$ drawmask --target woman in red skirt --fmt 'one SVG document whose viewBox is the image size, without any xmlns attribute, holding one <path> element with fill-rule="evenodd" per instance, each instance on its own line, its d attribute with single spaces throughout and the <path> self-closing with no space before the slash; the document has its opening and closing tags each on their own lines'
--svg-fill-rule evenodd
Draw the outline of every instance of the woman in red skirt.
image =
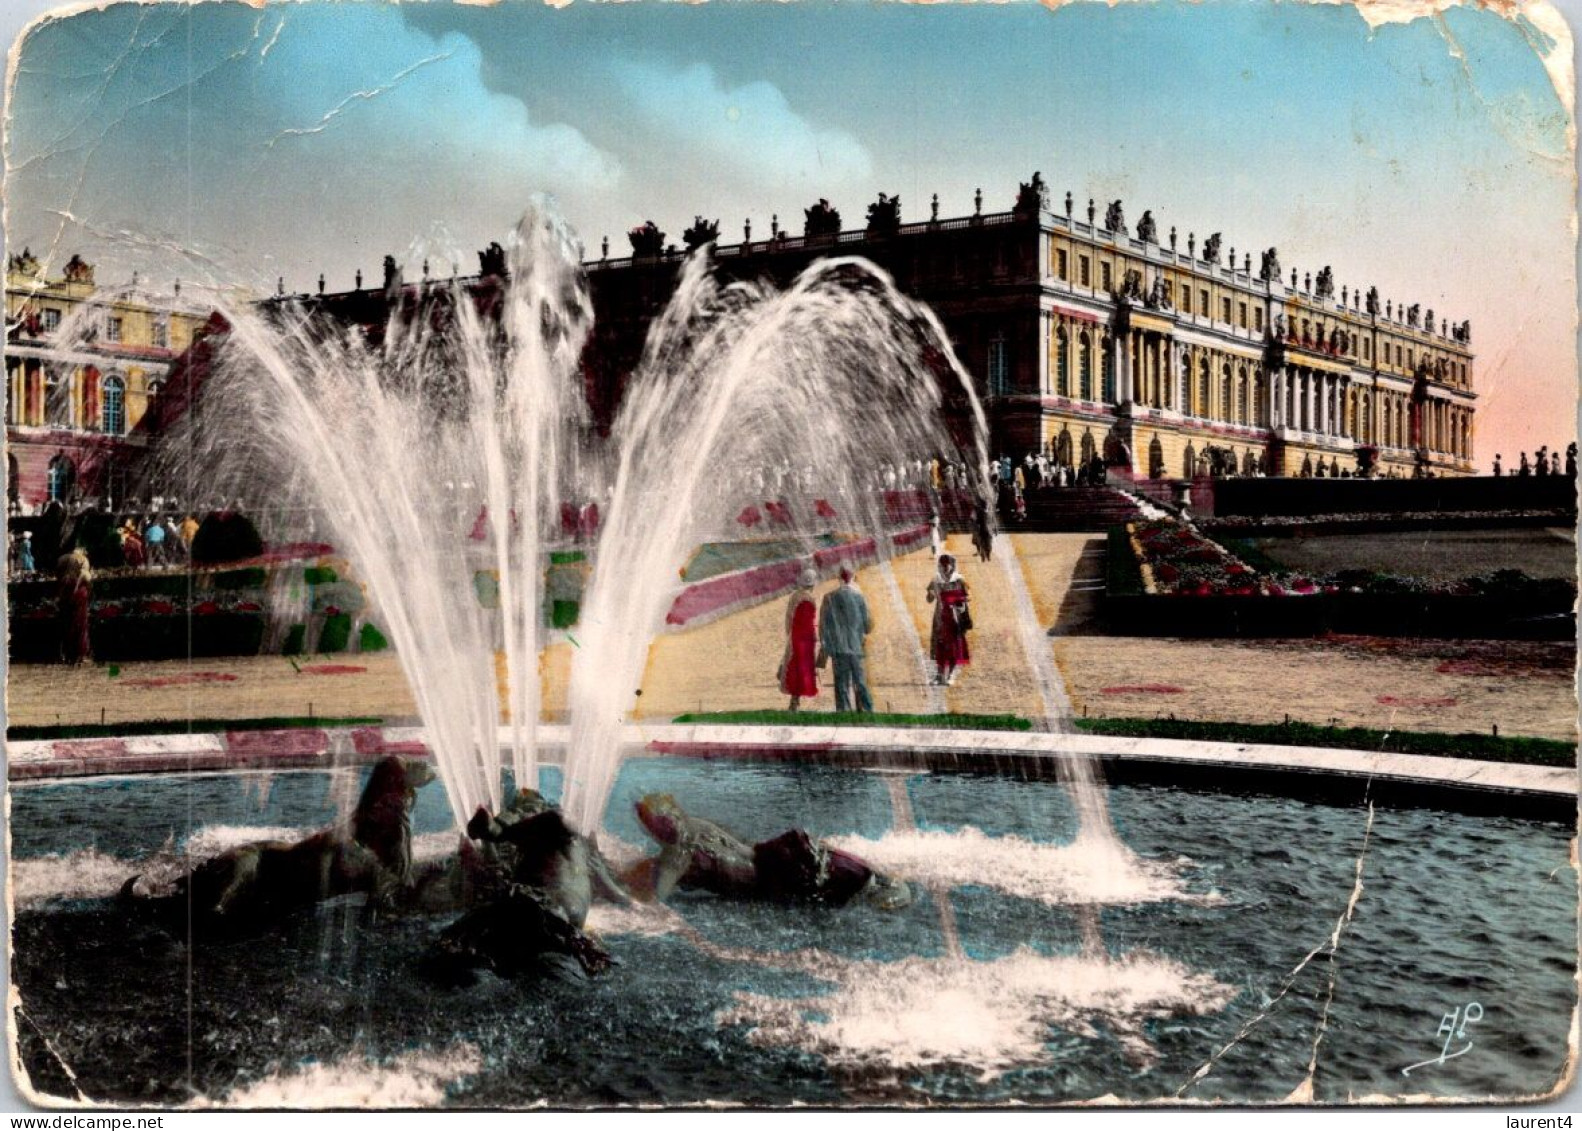
<svg viewBox="0 0 1582 1131">
<path fill-rule="evenodd" d="M 967 585 L 956 571 L 956 560 L 951 554 L 941 554 L 938 560 L 938 576 L 930 581 L 926 599 L 935 605 L 931 637 L 931 653 L 937 669 L 936 683 L 949 686 L 954 682 L 956 669 L 969 664 L 970 656 L 966 634 L 970 627 Z"/>
<path fill-rule="evenodd" d="M 790 697 L 789 711 L 797 712 L 802 696 L 816 696 L 818 692 L 816 668 L 817 650 L 817 610 L 811 594 L 817 578 L 813 569 L 803 569 L 798 581 L 798 587 L 789 600 L 786 617 L 787 643 L 779 674 L 781 690 Z"/>
</svg>

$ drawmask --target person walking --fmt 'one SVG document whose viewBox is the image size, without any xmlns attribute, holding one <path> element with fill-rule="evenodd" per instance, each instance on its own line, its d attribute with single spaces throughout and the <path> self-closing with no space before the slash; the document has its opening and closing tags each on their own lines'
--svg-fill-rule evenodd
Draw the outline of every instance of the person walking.
<svg viewBox="0 0 1582 1131">
<path fill-rule="evenodd" d="M 57 605 L 62 659 L 66 664 L 76 665 L 91 659 L 89 634 L 92 573 L 87 553 L 79 547 L 60 558 L 57 567 Z"/>
<path fill-rule="evenodd" d="M 816 696 L 818 692 L 816 668 L 817 652 L 817 611 L 811 593 L 818 577 L 811 567 L 804 569 L 799 576 L 797 586 L 788 603 L 785 624 L 787 641 L 779 672 L 780 689 L 790 697 L 789 710 L 796 713 L 803 697 Z"/>
<path fill-rule="evenodd" d="M 865 675 L 865 646 L 872 624 L 866 600 L 855 584 L 852 567 L 843 565 L 840 570 L 840 586 L 824 597 L 819 616 L 820 661 L 827 657 L 833 664 L 835 707 L 840 713 L 852 710 L 855 695 L 855 710 L 872 714 L 873 706 Z"/>
<path fill-rule="evenodd" d="M 966 633 L 972 628 L 967 585 L 956 570 L 956 560 L 951 554 L 944 554 L 938 559 L 938 574 L 930 583 L 925 598 L 935 606 L 931 636 L 931 653 L 937 669 L 936 683 L 947 686 L 953 685 L 957 669 L 971 662 Z"/>
<path fill-rule="evenodd" d="M 993 532 L 990 524 L 989 509 L 981 499 L 974 506 L 972 539 L 975 549 L 981 562 L 988 562 L 992 559 Z M 936 560 L 942 555 L 936 554 Z"/>
<path fill-rule="evenodd" d="M 159 517 L 155 515 L 150 517 L 145 528 L 143 540 L 148 564 L 152 567 L 162 567 L 166 565 L 166 530 Z"/>
</svg>

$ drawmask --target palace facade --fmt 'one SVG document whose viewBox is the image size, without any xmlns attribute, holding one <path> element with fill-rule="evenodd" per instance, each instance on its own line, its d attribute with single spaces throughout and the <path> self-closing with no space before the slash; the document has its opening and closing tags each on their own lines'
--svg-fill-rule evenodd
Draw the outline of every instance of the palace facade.
<svg viewBox="0 0 1582 1131">
<path fill-rule="evenodd" d="M 1119 201 L 1077 217 L 1068 193 L 1063 213 L 1053 211 L 1037 174 L 1008 211 L 974 215 L 940 220 L 900 224 L 898 200 L 880 196 L 862 229 L 842 230 L 838 213 L 823 200 L 807 211 L 803 236 L 791 236 L 774 219 L 768 238 L 754 241 L 749 223 L 739 244 L 715 246 L 716 266 L 725 277 L 791 280 L 813 259 L 833 254 L 867 256 L 891 273 L 900 288 L 936 311 L 988 409 L 996 453 L 1040 450 L 1068 466 L 1098 454 L 1141 477 L 1184 478 L 1202 474 L 1333 475 L 1472 475 L 1475 401 L 1470 322 L 1451 325 L 1427 311 L 1345 285 L 1336 293 L 1332 270 L 1285 277 L 1275 248 L 1239 255 L 1216 235 L 1161 236 L 1150 213 L 1129 230 Z M 612 405 L 637 358 L 648 322 L 667 301 L 683 254 L 651 224 L 632 232 L 633 256 L 588 262 L 597 315 L 589 361 L 590 393 L 598 404 Z M 689 246 L 715 237 L 717 225 L 698 220 L 683 238 Z"/>
<path fill-rule="evenodd" d="M 6 332 L 6 427 L 8 454 L 8 501 L 12 509 L 33 509 L 53 498 L 67 504 L 86 499 L 123 499 L 133 458 L 149 439 L 139 426 L 158 397 L 169 374 L 206 319 L 206 311 L 181 301 L 178 283 L 174 297 L 157 297 L 134 284 L 111 291 L 98 287 L 92 266 L 74 254 L 56 279 L 47 278 L 39 260 L 26 250 L 8 258 L 5 286 Z"/>
</svg>

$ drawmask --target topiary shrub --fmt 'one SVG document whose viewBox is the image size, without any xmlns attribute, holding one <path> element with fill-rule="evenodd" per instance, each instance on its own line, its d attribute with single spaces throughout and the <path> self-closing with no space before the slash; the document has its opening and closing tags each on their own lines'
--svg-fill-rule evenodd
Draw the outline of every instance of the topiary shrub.
<svg viewBox="0 0 1582 1131">
<path fill-rule="evenodd" d="M 253 558 L 263 554 L 263 544 L 255 526 L 246 516 L 236 512 L 214 512 L 204 519 L 195 535 L 191 549 L 191 560 L 196 565 L 211 565 Z"/>
<path fill-rule="evenodd" d="M 388 642 L 382 633 L 372 624 L 364 624 L 360 630 L 359 639 L 359 651 L 365 653 L 382 651 L 388 648 Z"/>
<path fill-rule="evenodd" d="M 335 613 L 326 617 L 318 642 L 317 653 L 328 654 L 344 652 L 350 640 L 351 628 L 351 616 L 345 613 Z"/>
</svg>

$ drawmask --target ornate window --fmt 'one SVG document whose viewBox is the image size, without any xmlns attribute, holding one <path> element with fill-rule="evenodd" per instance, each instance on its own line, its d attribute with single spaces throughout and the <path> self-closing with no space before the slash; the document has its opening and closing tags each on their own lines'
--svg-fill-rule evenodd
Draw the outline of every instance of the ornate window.
<svg viewBox="0 0 1582 1131">
<path fill-rule="evenodd" d="M 72 412 L 71 399 L 72 381 L 69 373 L 55 367 L 47 367 L 45 379 L 45 423 L 50 426 L 69 427 L 72 423 Z"/>
<path fill-rule="evenodd" d="M 1210 367 L 1207 359 L 1202 359 L 1200 363 L 1199 371 L 1198 394 L 1194 407 L 1196 415 L 1202 418 L 1206 418 L 1210 415 L 1211 407 L 1211 392 Z"/>
<path fill-rule="evenodd" d="M 106 332 L 106 337 L 107 341 L 117 343 L 122 341 L 123 327 L 123 319 L 118 317 L 111 317 L 107 319 Z"/>
<path fill-rule="evenodd" d="M 45 308 L 42 312 L 42 329 L 47 333 L 53 332 L 58 329 L 61 321 L 61 312 L 57 309 Z"/>
<path fill-rule="evenodd" d="M 1010 377 L 1007 344 L 1002 334 L 997 336 L 989 343 L 988 358 L 988 371 L 989 393 L 991 397 L 1006 396 L 1010 391 Z"/>
<path fill-rule="evenodd" d="M 1248 423 L 1248 382 L 1246 369 L 1243 367 L 1238 370 L 1236 385 L 1236 410 L 1235 423 Z"/>
<path fill-rule="evenodd" d="M 123 435 L 126 430 L 125 381 L 118 376 L 111 375 L 103 379 L 102 386 L 102 405 L 101 410 L 102 430 L 108 435 Z"/>
<path fill-rule="evenodd" d="M 1101 394 L 1102 402 L 1107 404 L 1116 402 L 1116 395 L 1113 360 L 1110 338 L 1106 337 L 1101 340 L 1101 357 L 1100 361 L 1101 381 Z"/>
<path fill-rule="evenodd" d="M 61 453 L 51 459 L 47 469 L 46 484 L 48 498 L 53 501 L 65 502 L 70 499 L 75 485 L 76 471 L 72 460 Z"/>
<path fill-rule="evenodd" d="M 1093 400 L 1092 369 L 1092 349 L 1089 334 L 1085 331 L 1078 336 L 1078 395 L 1081 400 L 1089 401 Z"/>
<path fill-rule="evenodd" d="M 1055 341 L 1056 363 L 1056 393 L 1064 397 L 1070 395 L 1069 341 L 1066 329 L 1062 326 L 1057 329 Z"/>
<path fill-rule="evenodd" d="M 1232 376 L 1230 364 L 1226 363 L 1222 368 L 1220 396 L 1220 409 L 1219 420 L 1227 422 L 1232 421 Z"/>
</svg>

